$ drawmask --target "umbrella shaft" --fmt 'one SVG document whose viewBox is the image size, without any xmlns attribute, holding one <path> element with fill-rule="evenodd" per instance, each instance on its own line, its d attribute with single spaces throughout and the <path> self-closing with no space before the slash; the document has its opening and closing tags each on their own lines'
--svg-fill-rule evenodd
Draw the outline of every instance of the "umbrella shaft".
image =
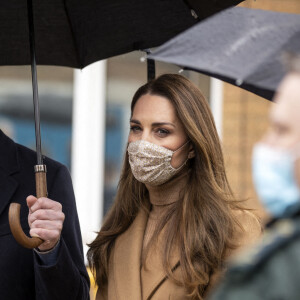
<svg viewBox="0 0 300 300">
<path fill-rule="evenodd" d="M 147 80 L 148 82 L 154 79 L 155 79 L 156 72 L 155 67 L 155 60 L 147 58 Z M 151 50 L 149 49 L 144 49 L 143 52 L 144 50 L 147 54 L 147 55 L 151 54 Z"/>
<path fill-rule="evenodd" d="M 34 112 L 35 126 L 36 142 L 37 162 L 38 166 L 43 164 L 41 147 L 41 142 L 40 121 L 40 117 L 39 102 L 38 95 L 37 72 L 36 66 L 35 45 L 34 32 L 33 13 L 32 0 L 27 0 L 28 14 L 29 35 L 30 43 L 31 68 L 32 78 L 33 96 Z"/>
</svg>

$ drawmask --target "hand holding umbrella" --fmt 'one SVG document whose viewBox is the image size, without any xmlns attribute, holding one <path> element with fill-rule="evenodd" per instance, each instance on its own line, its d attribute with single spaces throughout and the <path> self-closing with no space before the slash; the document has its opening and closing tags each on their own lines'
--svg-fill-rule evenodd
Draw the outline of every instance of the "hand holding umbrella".
<svg viewBox="0 0 300 300">
<path fill-rule="evenodd" d="M 47 251 L 55 247 L 55 246 L 59 241 L 65 217 L 64 213 L 62 211 L 62 206 L 60 203 L 47 198 L 37 198 L 33 196 L 30 196 L 26 198 L 29 209 L 28 221 L 30 228 L 30 235 L 39 237 L 44 241 L 38 248 L 42 251 Z"/>
<path fill-rule="evenodd" d="M 9 224 L 13 235 L 17 242 L 26 248 L 32 249 L 40 246 L 44 242 L 41 238 L 37 237 L 30 238 L 26 236 L 22 229 L 20 222 L 20 204 L 16 203 L 11 203 L 9 210 Z M 36 191 L 37 198 L 46 197 L 47 195 L 46 171 L 46 166 L 41 164 L 35 166 Z M 28 204 L 29 208 L 32 206 L 32 202 L 30 199 Z M 28 219 L 30 227 L 31 225 Z M 30 211 L 29 214 L 30 217 Z"/>
</svg>

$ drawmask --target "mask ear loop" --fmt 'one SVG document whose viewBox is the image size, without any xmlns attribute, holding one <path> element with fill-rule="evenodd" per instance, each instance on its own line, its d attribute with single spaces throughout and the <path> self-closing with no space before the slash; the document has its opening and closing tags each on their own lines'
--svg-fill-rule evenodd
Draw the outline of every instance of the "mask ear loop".
<svg viewBox="0 0 300 300">
<path fill-rule="evenodd" d="M 188 140 L 188 141 L 177 149 L 178 150 L 173 151 L 173 154 L 180 150 L 182 148 L 190 142 L 190 140 Z"/>
<path fill-rule="evenodd" d="M 189 156 L 188 156 L 184 163 L 179 167 L 175 169 L 174 166 L 173 168 L 171 164 L 171 167 L 176 170 L 180 170 L 183 166 L 185 166 L 188 160 L 190 159 Z M 191 141 L 189 139 L 186 143 L 181 146 L 176 150 L 173 152 L 172 156 L 173 158 L 174 153 L 180 150 L 181 149 Z"/>
</svg>

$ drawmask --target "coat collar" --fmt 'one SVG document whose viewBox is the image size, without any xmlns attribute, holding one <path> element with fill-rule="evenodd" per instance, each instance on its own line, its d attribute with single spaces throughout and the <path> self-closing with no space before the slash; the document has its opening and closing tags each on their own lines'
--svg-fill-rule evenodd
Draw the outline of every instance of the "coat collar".
<svg viewBox="0 0 300 300">
<path fill-rule="evenodd" d="M 128 230 L 117 239 L 114 250 L 112 267 L 113 271 L 114 288 L 118 300 L 141 300 L 142 291 L 141 288 L 141 254 L 144 234 L 148 218 L 148 214 L 143 210 L 141 210 Z M 149 257 L 146 262 L 147 269 L 142 271 L 143 273 L 143 284 L 144 288 L 143 295 L 143 299 L 149 299 L 167 278 L 161 262 L 161 250 L 154 250 L 149 252 Z M 179 260 L 179 253 L 174 252 L 171 263 L 174 269 L 178 266 Z M 158 246 L 162 243 L 158 242 Z"/>
</svg>

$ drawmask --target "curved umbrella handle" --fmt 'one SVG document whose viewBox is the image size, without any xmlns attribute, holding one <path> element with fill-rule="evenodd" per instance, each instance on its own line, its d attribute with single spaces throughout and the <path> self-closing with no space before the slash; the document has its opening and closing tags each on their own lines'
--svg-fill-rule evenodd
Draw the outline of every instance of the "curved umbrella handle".
<svg viewBox="0 0 300 300">
<path fill-rule="evenodd" d="M 11 203 L 9 209 L 9 223 L 11 231 L 16 241 L 21 245 L 26 248 L 31 249 L 36 248 L 41 245 L 44 241 L 38 237 L 34 237 L 30 238 L 24 233 L 20 223 L 20 204 L 16 203 Z M 47 193 L 46 170 L 46 165 L 35 165 L 34 170 L 35 170 L 36 192 L 37 198 L 47 197 Z"/>
<path fill-rule="evenodd" d="M 11 231 L 16 241 L 21 245 L 26 248 L 31 249 L 36 248 L 43 243 L 43 240 L 37 237 L 34 237 L 30 238 L 24 233 L 20 223 L 20 209 L 21 205 L 17 203 L 11 203 L 9 209 L 9 223 Z"/>
</svg>

